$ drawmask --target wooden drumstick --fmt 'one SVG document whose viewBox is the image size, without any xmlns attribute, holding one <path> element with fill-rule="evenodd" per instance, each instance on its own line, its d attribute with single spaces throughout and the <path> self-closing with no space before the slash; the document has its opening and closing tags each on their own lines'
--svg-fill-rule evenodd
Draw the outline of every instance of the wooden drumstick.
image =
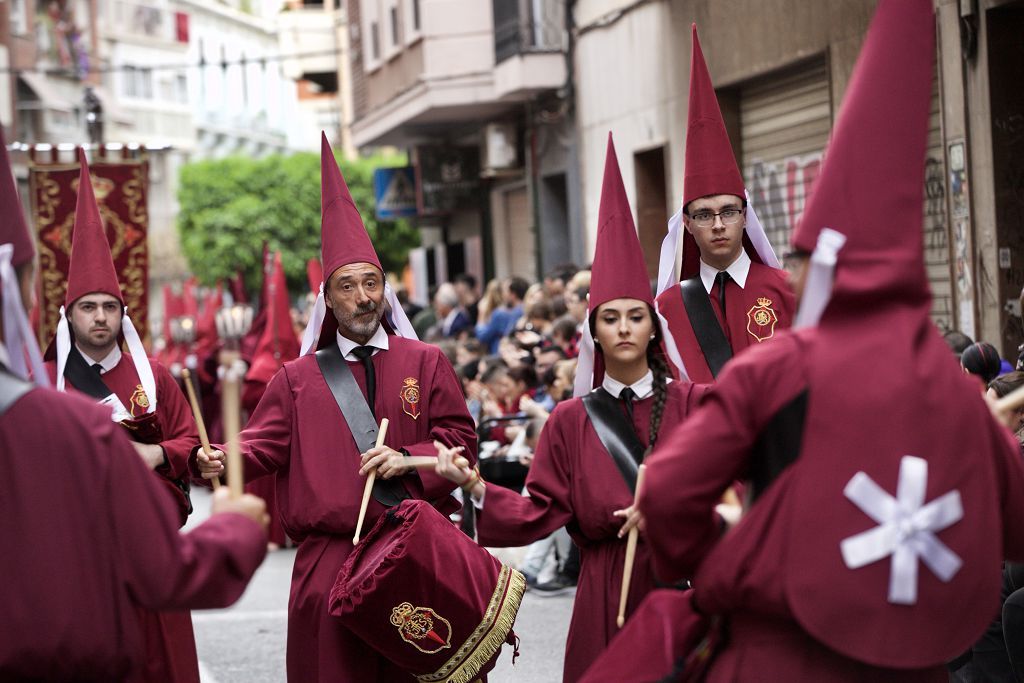
<svg viewBox="0 0 1024 683">
<path fill-rule="evenodd" d="M 393 456 L 387 463 L 393 467 L 408 467 L 416 469 L 433 469 L 437 463 L 437 458 L 432 456 Z M 464 456 L 455 456 L 452 463 L 459 468 L 469 468 L 469 462 Z"/>
<path fill-rule="evenodd" d="M 241 415 L 241 384 L 239 374 L 230 368 L 226 373 L 222 383 L 223 417 L 225 432 L 227 456 L 227 484 L 232 498 L 237 498 L 242 496 L 244 492 L 244 478 L 239 438 Z"/>
<path fill-rule="evenodd" d="M 365 515 L 375 479 L 377 468 L 373 468 L 367 475 L 353 540 L 354 545 L 358 543 L 360 539 L 361 529 L 364 521 Z M 388 418 L 382 418 L 380 425 L 376 442 L 376 447 L 381 447 L 384 442 L 389 422 Z"/>
<path fill-rule="evenodd" d="M 205 454 L 209 455 L 212 451 L 204 421 L 200 410 L 195 392 L 192 384 L 190 371 L 186 368 L 182 368 L 182 374 L 187 394 L 196 423 L 199 436 Z M 212 486 L 216 491 L 220 486 L 219 477 L 215 477 L 211 481 Z"/>
<path fill-rule="evenodd" d="M 617 619 L 617 625 L 620 629 L 624 625 L 626 608 L 639 531 L 638 527 L 634 526 L 628 534 L 623 575 Z M 635 506 L 639 498 L 647 465 L 641 464 L 638 472 L 633 506 Z"/>
</svg>

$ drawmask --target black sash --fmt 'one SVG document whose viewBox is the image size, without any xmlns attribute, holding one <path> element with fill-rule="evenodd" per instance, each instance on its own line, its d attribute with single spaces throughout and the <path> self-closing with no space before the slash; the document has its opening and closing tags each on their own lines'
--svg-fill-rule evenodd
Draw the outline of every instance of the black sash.
<svg viewBox="0 0 1024 683">
<path fill-rule="evenodd" d="M 631 492 L 635 492 L 639 464 L 643 461 L 645 449 L 636 434 L 633 425 L 626 415 L 619 400 L 612 396 L 602 388 L 598 388 L 582 398 L 583 405 L 602 444 L 615 463 Z"/>
<path fill-rule="evenodd" d="M 699 275 L 699 274 L 681 282 L 680 288 L 683 304 L 699 345 L 713 377 L 717 377 L 725 363 L 732 357 L 732 349 L 712 308 L 708 294 Z"/>
<path fill-rule="evenodd" d="M 798 458 L 800 453 L 808 404 L 808 391 L 805 390 L 780 409 L 770 420 L 758 436 L 752 448 L 750 480 L 751 484 L 750 501 L 756 501 L 779 475 Z"/>
<path fill-rule="evenodd" d="M 4 366 L 0 363 L 0 417 L 23 396 L 33 388 L 33 385 L 9 373 Z"/>
<path fill-rule="evenodd" d="M 65 365 L 64 376 L 67 381 L 79 391 L 91 397 L 101 401 L 114 393 L 103 381 L 100 375 L 87 362 L 77 347 L 72 346 Z"/>
<path fill-rule="evenodd" d="M 375 446 L 378 432 L 378 425 L 357 382 L 337 345 L 332 343 L 319 350 L 315 354 L 318 365 L 331 392 L 348 426 L 360 453 L 366 452 Z M 374 498 L 383 505 L 391 507 L 409 497 L 401 483 L 395 480 L 375 479 L 373 490 Z"/>
</svg>

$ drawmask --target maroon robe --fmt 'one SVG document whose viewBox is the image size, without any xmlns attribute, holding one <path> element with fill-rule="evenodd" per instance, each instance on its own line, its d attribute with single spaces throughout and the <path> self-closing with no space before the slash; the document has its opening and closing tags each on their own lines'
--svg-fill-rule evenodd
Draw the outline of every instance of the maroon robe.
<svg viewBox="0 0 1024 683">
<path fill-rule="evenodd" d="M 581 399 L 573 399 L 557 405 L 542 432 L 526 483 L 530 498 L 494 485 L 487 487 L 483 507 L 478 516 L 479 542 L 487 546 L 523 546 L 546 536 L 565 525 L 580 550 L 581 569 L 566 648 L 563 674 L 565 682 L 577 681 L 617 631 L 616 620 L 627 539 L 616 537 L 623 521 L 612 514 L 631 505 L 633 496 L 617 467 L 593 429 Z M 686 382 L 671 382 L 659 432 L 664 435 L 686 418 L 705 389 Z M 636 554 L 627 609 L 628 616 L 655 585 L 648 546 L 641 535 Z M 653 396 L 634 402 L 633 425 L 642 443 L 647 446 Z"/>
<path fill-rule="evenodd" d="M 139 606 L 137 611 L 146 646 L 147 658 L 146 665 L 134 673 L 133 681 L 159 683 L 165 681 L 180 683 L 199 683 L 198 661 L 191 619 L 189 611 L 172 611 L 158 612 Z M 172 481 L 188 476 L 188 454 L 198 438 L 196 425 L 185 396 L 167 369 L 157 360 L 149 359 L 156 383 L 157 401 L 156 415 L 162 434 L 161 446 L 167 458 L 167 465 L 155 468 L 163 495 L 173 500 L 178 507 L 180 527 L 187 517 L 186 498 Z M 135 419 L 145 415 L 147 406 L 139 405 L 141 386 L 131 355 L 125 352 L 116 366 L 101 376 L 105 385 L 116 394 L 125 408 Z M 56 380 L 56 361 L 48 361 L 47 366 L 52 381 Z"/>
<path fill-rule="evenodd" d="M 771 339 L 781 331 L 791 326 L 795 311 L 795 300 L 785 273 L 752 260 L 743 289 L 733 279 L 728 282 L 726 288 L 726 314 L 727 324 L 723 324 L 723 316 L 719 306 L 718 283 L 714 284 L 710 293 L 711 306 L 735 356 L 745 349 Z M 674 286 L 662 293 L 657 299 L 659 310 L 666 320 L 682 358 L 687 374 L 692 382 L 705 384 L 715 382 L 688 318 L 679 286 Z M 757 325 L 759 315 L 767 315 L 768 325 Z M 762 307 L 762 299 L 770 302 Z"/>
<path fill-rule="evenodd" d="M 37 388 L 20 399 L 0 419 L 0 459 L 7 494 L 0 498 L 0 533 L 9 543 L 0 557 L 0 614 L 0 680 L 120 681 L 139 671 L 144 651 L 135 605 L 140 604 L 149 609 L 223 608 L 238 599 L 264 556 L 266 540 L 260 525 L 235 513 L 216 515 L 189 534 L 179 534 L 177 511 L 106 410 L 78 397 Z"/>
<path fill-rule="evenodd" d="M 328 598 L 340 568 L 350 552 L 365 480 L 358 472 L 361 454 L 312 353 L 285 364 L 270 382 L 241 437 L 247 480 L 276 472 L 278 503 L 285 532 L 300 544 L 295 562 L 289 605 L 287 665 L 289 681 L 390 681 L 410 678 L 371 653 L 365 645 L 328 613 Z M 465 456 L 476 463 L 476 436 L 459 383 L 449 362 L 437 347 L 391 335 L 388 349 L 372 356 L 376 375 L 375 416 L 390 419 L 385 445 L 419 456 L 436 456 L 435 439 L 451 446 L 465 446 Z M 431 501 L 446 514 L 459 508 L 450 494 L 455 486 L 428 469 L 401 478 L 410 496 Z M 363 529 L 368 531 L 385 508 L 371 497 Z M 353 374 L 365 394 L 365 374 L 361 363 L 349 362 Z M 420 388 L 414 404 L 403 399 L 411 385 Z"/>
<path fill-rule="evenodd" d="M 793 520 L 794 495 L 799 469 L 813 462 L 803 456 L 781 474 L 747 512 L 742 522 L 722 538 L 720 520 L 712 509 L 731 482 L 747 477 L 753 465 L 753 444 L 775 414 L 810 385 L 806 358 L 811 355 L 817 330 L 803 330 L 796 334 L 785 333 L 772 343 L 752 350 L 731 363 L 700 408 L 684 426 L 666 435 L 650 457 L 641 505 L 658 577 L 666 581 L 693 575 L 696 601 L 702 612 L 730 617 L 730 642 L 713 663 L 708 681 L 760 680 L 768 670 L 773 680 L 802 681 L 946 681 L 944 666 L 893 669 L 871 666 L 831 650 L 803 629 L 793 612 L 792 573 L 816 572 L 817 568 L 786 562 L 795 553 L 792 544 L 808 523 Z M 938 535 L 966 559 L 972 552 L 948 539 L 951 532 L 962 542 L 989 536 L 976 533 L 980 527 L 991 531 L 990 543 L 1002 544 L 1008 557 L 1024 557 L 1024 531 L 1014 520 L 1024 519 L 1024 497 L 1010 493 L 1024 491 L 1024 466 L 1011 436 L 984 414 L 986 409 L 964 377 L 963 394 L 952 401 L 972 399 L 962 409 L 986 429 L 969 437 L 978 448 L 969 455 L 995 467 L 997 485 L 991 492 L 1002 511 L 1002 523 L 973 525 L 966 519 Z M 852 639 L 863 637 L 859 618 L 834 618 L 834 630 Z M 834 593 L 851 590 L 859 576 L 852 571 L 830 574 Z M 944 586 L 923 565 L 919 567 L 920 590 L 944 590 Z M 998 582 L 990 604 L 969 604 L 970 610 L 990 615 L 998 609 Z M 935 633 L 905 633 L 903 645 L 935 637 Z M 889 570 L 888 559 L 877 563 L 883 587 Z M 958 620 L 937 620 L 935 629 L 952 630 Z M 821 507 L 817 516 L 830 520 L 832 511 Z M 952 595 L 939 606 L 947 608 L 958 599 Z M 839 498 L 834 507 L 843 509 L 851 503 Z M 889 491 L 896 490 L 893 482 L 878 482 Z M 868 519 L 858 530 L 871 527 Z M 998 561 L 990 569 L 998 575 Z M 929 500 L 936 496 L 929 485 Z"/>
</svg>

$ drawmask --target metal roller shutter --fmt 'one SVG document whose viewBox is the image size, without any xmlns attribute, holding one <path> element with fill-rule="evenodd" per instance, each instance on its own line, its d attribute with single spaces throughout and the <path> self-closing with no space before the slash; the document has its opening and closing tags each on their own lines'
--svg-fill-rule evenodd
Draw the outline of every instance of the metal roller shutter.
<svg viewBox="0 0 1024 683">
<path fill-rule="evenodd" d="M 817 176 L 832 124 L 832 113 L 827 65 L 823 57 L 740 87 L 740 126 L 743 174 L 753 202 L 771 243 L 780 254 L 787 250 L 791 231 L 801 216 L 813 182 Z M 938 326 L 948 328 L 954 326 L 949 243 L 949 230 L 944 193 L 946 168 L 941 127 L 938 76 L 933 79 L 933 88 L 926 173 L 923 190 L 925 213 L 923 232 L 927 270 L 934 298 L 932 316 Z"/>
<path fill-rule="evenodd" d="M 924 192 L 924 246 L 925 260 L 933 297 L 932 319 L 940 329 L 955 329 L 954 303 L 952 291 L 950 245 L 950 225 L 948 220 L 945 194 L 946 165 L 941 125 L 941 109 L 938 84 L 938 76 L 936 73 L 933 83 Z"/>
<path fill-rule="evenodd" d="M 817 175 L 832 123 L 831 102 L 827 66 L 824 57 L 767 77 L 759 78 L 740 88 L 740 125 L 743 174 L 755 208 L 770 241 L 780 255 L 788 248 L 789 237 L 802 212 L 811 184 Z"/>
</svg>

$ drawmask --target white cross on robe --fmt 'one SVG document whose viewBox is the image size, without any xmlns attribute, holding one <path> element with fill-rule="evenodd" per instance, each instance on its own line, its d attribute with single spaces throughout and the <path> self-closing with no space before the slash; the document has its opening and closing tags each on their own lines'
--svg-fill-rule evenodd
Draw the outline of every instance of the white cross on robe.
<svg viewBox="0 0 1024 683">
<path fill-rule="evenodd" d="M 896 498 L 885 491 L 863 471 L 856 472 L 844 489 L 844 495 L 869 517 L 878 522 L 878 526 L 845 539 L 839 544 L 844 562 L 849 569 L 857 569 L 891 555 L 891 562 L 888 601 L 895 604 L 911 605 L 916 603 L 918 558 L 942 581 L 949 582 L 962 566 L 962 559 L 934 535 L 963 518 L 963 509 L 959 491 L 955 489 L 925 504 L 928 468 L 927 460 L 906 454 L 900 461 Z"/>
</svg>

